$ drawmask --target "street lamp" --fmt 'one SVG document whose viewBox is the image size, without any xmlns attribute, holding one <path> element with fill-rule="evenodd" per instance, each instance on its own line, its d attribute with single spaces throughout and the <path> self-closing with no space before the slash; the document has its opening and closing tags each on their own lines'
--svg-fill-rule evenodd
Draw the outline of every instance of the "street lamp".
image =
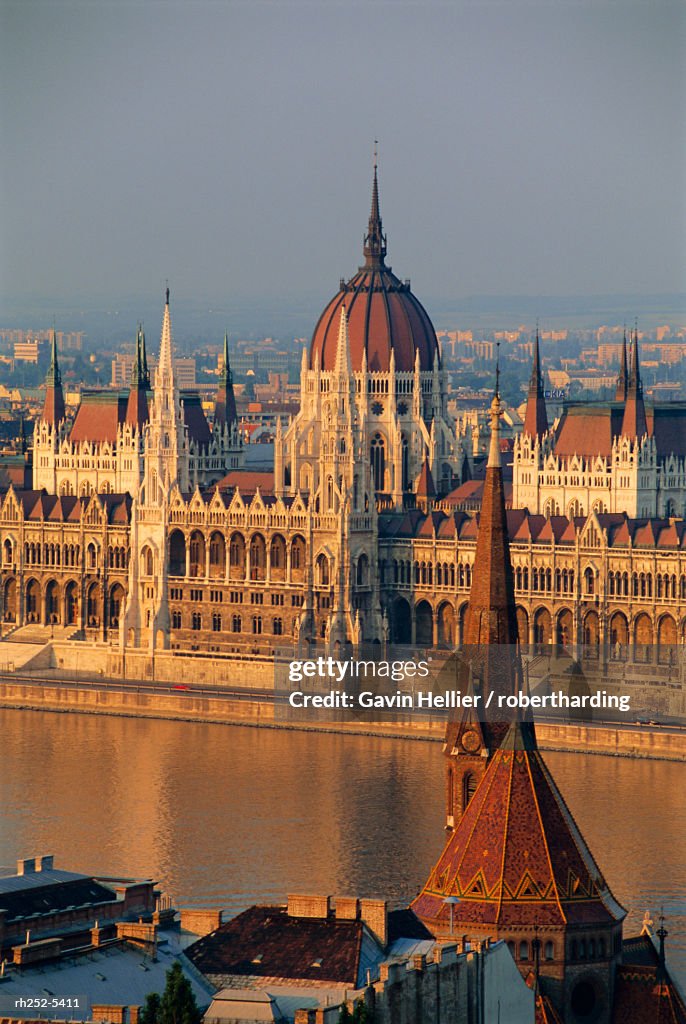
<svg viewBox="0 0 686 1024">
<path fill-rule="evenodd" d="M 444 904 L 449 905 L 449 914 L 450 912 L 449 922 L 450 936 L 453 937 L 453 926 L 454 906 L 460 902 L 459 898 L 455 896 L 448 896 L 443 899 Z"/>
</svg>

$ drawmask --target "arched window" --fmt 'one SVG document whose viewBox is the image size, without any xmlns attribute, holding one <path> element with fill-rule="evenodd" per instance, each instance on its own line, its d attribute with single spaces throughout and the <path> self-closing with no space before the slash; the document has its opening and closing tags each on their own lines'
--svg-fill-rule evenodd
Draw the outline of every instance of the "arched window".
<svg viewBox="0 0 686 1024">
<path fill-rule="evenodd" d="M 522 961 L 528 961 L 529 957 L 529 946 L 527 940 L 521 940 L 519 946 L 519 959 Z"/>
<path fill-rule="evenodd" d="M 402 490 L 406 491 L 410 489 L 410 475 L 409 452 L 409 445 L 407 439 L 403 434 L 401 443 L 402 447 L 401 459 L 402 475 Z"/>
<path fill-rule="evenodd" d="M 463 811 L 466 809 L 476 790 L 477 786 L 476 778 L 473 773 L 469 772 L 463 776 L 462 787 L 463 791 L 462 796 Z"/>
<path fill-rule="evenodd" d="M 316 561 L 317 575 L 317 581 L 320 586 L 330 586 L 329 560 L 328 557 L 323 553 L 318 556 Z"/>
<path fill-rule="evenodd" d="M 545 960 L 550 961 L 554 960 L 554 945 L 552 941 L 546 941 L 544 949 L 544 954 Z"/>
<path fill-rule="evenodd" d="M 92 543 L 90 543 L 87 548 L 87 565 L 89 569 L 95 569 L 97 564 L 97 554 L 95 545 Z"/>
<path fill-rule="evenodd" d="M 370 454 L 370 458 L 375 490 L 378 491 L 383 491 L 385 486 L 385 441 L 381 434 L 377 433 L 372 440 Z"/>
</svg>

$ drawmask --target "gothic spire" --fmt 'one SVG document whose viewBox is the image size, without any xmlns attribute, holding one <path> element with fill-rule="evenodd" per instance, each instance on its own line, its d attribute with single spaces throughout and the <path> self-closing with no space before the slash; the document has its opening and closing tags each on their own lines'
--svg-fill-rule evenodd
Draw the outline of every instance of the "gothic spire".
<svg viewBox="0 0 686 1024">
<path fill-rule="evenodd" d="M 385 266 L 386 246 L 386 237 L 383 232 L 379 204 L 379 199 L 377 169 L 377 156 L 375 148 L 373 174 L 372 201 L 367 233 L 364 239 L 364 245 L 365 267 L 369 269 L 379 269 Z"/>
<path fill-rule="evenodd" d="M 162 326 L 159 359 L 155 377 L 155 387 L 174 387 L 174 377 L 171 322 L 169 301 L 170 291 L 168 286 L 166 292 L 166 298 Z"/>
<path fill-rule="evenodd" d="M 500 451 L 500 417 L 503 409 L 497 389 L 490 406 L 491 426 L 491 439 L 483 492 L 475 557 L 478 572 L 474 573 L 465 623 L 465 644 L 477 647 L 484 645 L 508 645 L 517 643 L 517 630 L 513 576 L 506 519 L 504 487 Z"/>
<path fill-rule="evenodd" d="M 347 313 L 345 305 L 341 305 L 341 310 L 339 324 L 339 329 L 334 372 L 340 378 L 352 379 L 352 369 L 348 331 Z"/>
<path fill-rule="evenodd" d="M 57 352 L 56 332 L 53 326 L 51 342 L 51 363 L 45 380 L 46 391 L 43 414 L 43 421 L 56 425 L 65 418 L 65 406 L 61 378 L 61 373 L 59 368 Z"/>
<path fill-rule="evenodd" d="M 147 394 L 150 384 L 145 357 L 145 337 L 141 325 L 139 324 L 136 337 L 136 349 L 131 378 L 131 385 L 127 405 L 126 422 L 133 426 L 142 427 L 149 417 Z"/>
<path fill-rule="evenodd" d="M 634 333 L 631 351 L 631 363 L 627 388 L 626 401 L 622 425 L 622 435 L 631 438 L 641 438 L 648 433 L 643 394 L 643 389 L 640 374 L 638 348 L 638 330 L 636 326 Z"/>
<path fill-rule="evenodd" d="M 523 432 L 531 437 L 541 437 L 548 431 L 548 424 L 543 385 L 543 378 L 540 360 L 540 345 L 539 332 L 537 323 L 532 371 L 529 384 L 525 419 Z"/>
<path fill-rule="evenodd" d="M 618 401 L 625 402 L 627 397 L 628 375 L 627 342 L 626 327 L 625 325 L 623 335 L 622 350 L 620 360 L 620 371 L 618 377 L 615 399 Z"/>
<path fill-rule="evenodd" d="M 230 365 L 229 356 L 228 335 L 225 331 L 223 349 L 223 359 L 215 402 L 215 423 L 230 426 L 237 422 L 237 414 L 235 398 L 233 387 L 233 377 Z"/>
</svg>

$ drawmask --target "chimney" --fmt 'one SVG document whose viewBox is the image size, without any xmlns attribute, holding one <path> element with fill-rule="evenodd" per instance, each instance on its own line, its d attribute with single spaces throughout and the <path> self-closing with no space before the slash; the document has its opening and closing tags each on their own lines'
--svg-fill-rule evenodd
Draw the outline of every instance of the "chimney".
<svg viewBox="0 0 686 1024">
<path fill-rule="evenodd" d="M 321 918 L 326 919 L 330 913 L 331 896 L 306 895 L 300 894 L 289 894 L 288 899 L 287 914 L 292 917 L 313 918 Z"/>
<path fill-rule="evenodd" d="M 35 871 L 52 871 L 54 867 L 54 855 L 44 855 L 35 859 Z"/>
<path fill-rule="evenodd" d="M 335 914 L 337 919 L 344 920 L 356 920 L 359 916 L 359 902 L 357 898 L 353 897 L 345 897 L 337 896 L 335 902 Z"/>
<path fill-rule="evenodd" d="M 23 875 L 35 872 L 36 868 L 36 858 L 29 858 L 27 859 L 21 859 L 17 860 L 17 875 Z"/>
<path fill-rule="evenodd" d="M 384 948 L 387 944 L 388 940 L 388 925 L 387 902 L 383 900 L 373 899 L 360 899 L 360 915 L 362 919 Z"/>
</svg>

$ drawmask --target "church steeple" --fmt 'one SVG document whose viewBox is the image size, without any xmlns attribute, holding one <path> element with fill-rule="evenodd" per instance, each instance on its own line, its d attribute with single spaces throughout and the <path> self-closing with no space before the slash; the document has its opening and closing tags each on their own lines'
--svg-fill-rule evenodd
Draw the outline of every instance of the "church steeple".
<svg viewBox="0 0 686 1024">
<path fill-rule="evenodd" d="M 532 437 L 541 437 L 548 431 L 548 425 L 543 386 L 543 376 L 541 371 L 540 356 L 539 329 L 537 324 L 535 340 L 533 363 L 528 392 L 526 412 L 523 432 Z"/>
<path fill-rule="evenodd" d="M 491 407 L 491 440 L 482 500 L 470 595 L 466 613 L 462 652 L 459 660 L 455 659 L 453 672 L 455 689 L 464 690 L 474 689 L 484 703 L 489 694 L 508 696 L 522 687 L 521 663 L 516 645 L 518 637 L 513 575 L 508 538 L 500 448 L 500 418 L 502 409 L 497 381 Z M 444 749 L 446 757 L 446 828 L 451 829 L 458 825 L 489 762 L 505 736 L 508 726 L 508 713 L 501 711 L 487 715 L 477 710 L 465 711 L 447 722 Z"/>
<path fill-rule="evenodd" d="M 617 382 L 617 387 L 615 397 L 617 401 L 625 402 L 627 397 L 628 376 L 627 341 L 626 330 L 626 326 L 624 329 L 621 355 L 620 360 L 620 369 Z"/>
<path fill-rule="evenodd" d="M 223 361 L 220 373 L 215 405 L 215 423 L 218 424 L 231 426 L 237 422 L 237 414 L 235 398 L 233 387 L 233 377 L 230 365 L 229 356 L 228 335 L 225 331 L 223 349 Z"/>
<path fill-rule="evenodd" d="M 491 440 L 482 500 L 474 565 L 479 571 L 474 573 L 465 622 L 464 644 L 472 646 L 517 644 L 517 628 L 513 576 L 508 537 L 500 446 L 500 420 L 502 405 L 497 388 L 490 406 L 491 426 Z"/>
<path fill-rule="evenodd" d="M 45 380 L 46 392 L 42 419 L 46 422 L 55 425 L 59 424 L 65 417 L 65 405 L 62 387 L 61 374 L 58 363 L 56 333 L 53 327 L 51 342 L 51 363 Z"/>
<path fill-rule="evenodd" d="M 640 374 L 638 348 L 638 330 L 636 326 L 634 333 L 633 342 L 631 350 L 631 365 L 628 382 L 625 407 L 622 425 L 622 435 L 631 438 L 641 438 L 648 433 L 643 394 L 643 389 Z"/>
<path fill-rule="evenodd" d="M 368 225 L 368 229 L 364 239 L 365 268 L 370 269 L 379 269 L 385 266 L 386 246 L 386 237 L 383 232 L 380 212 L 377 170 L 377 156 L 375 148 L 371 210 Z"/>
</svg>

